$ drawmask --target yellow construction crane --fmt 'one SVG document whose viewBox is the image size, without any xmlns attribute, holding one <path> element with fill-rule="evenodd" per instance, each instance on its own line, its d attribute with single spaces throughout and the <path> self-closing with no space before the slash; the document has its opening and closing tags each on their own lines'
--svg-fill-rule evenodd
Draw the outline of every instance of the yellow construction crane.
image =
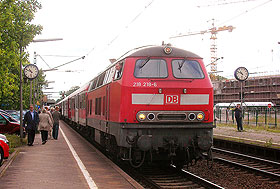
<svg viewBox="0 0 280 189">
<path fill-rule="evenodd" d="M 209 33 L 211 33 L 210 41 L 211 40 L 210 46 L 211 60 L 210 59 L 211 71 L 212 74 L 214 77 L 216 72 L 217 74 L 217 60 L 219 60 L 219 58 L 217 58 L 217 33 L 221 31 L 225 31 L 232 32 L 233 28 L 234 29 L 236 28 L 230 25 L 230 26 L 215 27 L 214 20 L 213 18 L 212 27 L 209 29 L 197 32 L 190 32 L 186 34 L 179 35 L 170 37 L 170 39 L 175 38 L 184 37 L 194 35 Z M 214 79 L 212 76 L 211 79 Z"/>
</svg>

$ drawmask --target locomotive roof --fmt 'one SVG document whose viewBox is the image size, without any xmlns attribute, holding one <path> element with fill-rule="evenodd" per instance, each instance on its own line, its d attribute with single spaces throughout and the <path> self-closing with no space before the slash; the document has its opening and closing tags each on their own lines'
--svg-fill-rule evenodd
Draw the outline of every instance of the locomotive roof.
<svg viewBox="0 0 280 189">
<path fill-rule="evenodd" d="M 202 58 L 196 54 L 189 51 L 188 51 L 174 47 L 169 46 L 172 48 L 172 52 L 169 54 L 164 53 L 164 47 L 166 46 L 155 46 L 153 47 L 149 47 L 141 49 L 127 56 L 127 57 L 130 56 L 157 56 L 174 57 L 187 57 L 198 58 Z"/>
<path fill-rule="evenodd" d="M 106 68 L 107 69 L 110 67 L 114 66 L 120 60 L 124 59 L 128 57 L 137 57 L 141 56 L 156 57 L 168 57 L 193 58 L 197 58 L 202 59 L 201 57 L 196 54 L 189 51 L 174 47 L 168 45 L 158 46 L 154 46 L 148 45 L 150 46 L 139 47 L 131 50 L 127 52 L 118 59 L 113 63 Z M 83 91 L 85 91 L 88 89 L 90 82 L 92 82 L 93 79 L 80 88 L 72 93 L 68 96 L 59 102 L 60 103 Z M 170 54 L 166 54 L 164 51 L 165 46 L 166 47 L 170 47 L 172 50 Z M 100 72 L 95 78 L 102 73 L 104 72 Z"/>
</svg>

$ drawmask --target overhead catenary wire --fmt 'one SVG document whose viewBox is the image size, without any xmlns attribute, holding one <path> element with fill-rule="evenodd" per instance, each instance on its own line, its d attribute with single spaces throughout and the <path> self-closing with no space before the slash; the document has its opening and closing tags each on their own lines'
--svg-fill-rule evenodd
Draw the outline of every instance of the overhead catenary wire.
<svg viewBox="0 0 280 189">
<path fill-rule="evenodd" d="M 43 56 L 56 57 L 63 57 L 61 58 L 70 57 L 79 57 L 81 56 L 77 56 L 63 55 L 40 55 Z"/>
<path fill-rule="evenodd" d="M 129 23 L 125 26 L 121 32 L 120 32 L 110 40 L 106 47 L 103 50 L 103 51 L 114 43 L 121 35 L 124 31 L 128 29 L 130 25 L 138 19 L 143 13 L 145 11 L 150 7 L 155 0 L 153 0 L 149 2 L 144 8 L 144 9 L 139 12 Z M 93 47 L 86 55 L 87 56 L 93 52 L 96 48 L 97 47 Z"/>
<path fill-rule="evenodd" d="M 124 31 L 129 28 L 129 27 L 133 22 L 137 20 L 137 19 L 144 11 L 148 9 L 155 0 L 152 0 L 148 5 L 144 7 L 145 8 L 133 18 L 124 28 L 123 31 L 122 31 L 115 36 L 108 44 L 109 47 L 116 39 L 118 39 L 118 38 L 122 33 Z"/>
<path fill-rule="evenodd" d="M 57 68 L 61 67 L 74 62 L 78 60 L 86 58 L 84 57 L 86 56 L 81 56 L 83 57 L 80 57 L 71 61 L 67 62 L 55 67 L 51 68 L 47 70 L 42 70 L 45 71 L 53 71 L 57 70 Z"/>
<path fill-rule="evenodd" d="M 218 26 L 224 25 L 224 24 L 237 18 L 245 14 L 247 14 L 247 13 L 252 11 L 260 7 L 261 7 L 270 2 L 272 2 L 272 0 L 269 0 L 252 8 L 244 11 L 241 13 L 225 21 L 218 24 Z"/>
<path fill-rule="evenodd" d="M 41 55 L 37 54 L 37 56 L 39 56 L 47 66 L 51 69 L 51 68 L 47 62 L 43 59 Z"/>
<path fill-rule="evenodd" d="M 76 59 L 65 63 L 58 66 L 52 68 L 52 69 L 56 69 L 60 67 L 64 66 L 71 63 L 81 59 L 84 59 L 85 57 L 86 56 L 81 56 L 83 57 L 80 57 Z"/>
<path fill-rule="evenodd" d="M 218 0 L 216 3 L 216 4 L 201 5 L 197 6 L 198 8 L 203 7 L 207 7 L 216 6 L 225 5 L 234 4 L 247 2 L 258 1 L 256 0 L 243 0 L 229 1 L 223 0 L 222 2 Z M 207 1 L 208 3 L 208 0 Z"/>
</svg>

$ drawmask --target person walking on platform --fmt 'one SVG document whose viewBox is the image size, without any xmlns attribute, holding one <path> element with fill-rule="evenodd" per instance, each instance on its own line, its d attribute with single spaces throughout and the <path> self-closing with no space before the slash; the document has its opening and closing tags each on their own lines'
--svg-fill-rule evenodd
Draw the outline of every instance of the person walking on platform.
<svg viewBox="0 0 280 189">
<path fill-rule="evenodd" d="M 52 122 L 50 117 L 46 110 L 47 109 L 43 109 L 41 114 L 39 116 L 39 124 L 38 129 L 41 133 L 42 142 L 43 146 L 47 141 L 48 137 L 48 133 L 51 127 L 53 122 Z"/>
<path fill-rule="evenodd" d="M 59 126 L 59 122 L 60 116 L 59 107 L 57 106 L 56 105 L 55 110 L 52 115 L 53 117 L 54 122 L 53 127 L 53 133 L 52 131 L 53 137 L 56 141 L 58 137 Z"/>
<path fill-rule="evenodd" d="M 50 112 L 48 107 L 46 105 L 45 110 L 46 108 L 46 113 L 49 115 L 52 122 L 51 126 L 48 132 L 48 138 L 51 139 L 52 128 L 53 126 L 54 121 L 52 115 L 52 113 Z"/>
<path fill-rule="evenodd" d="M 25 129 L 28 135 L 28 146 L 33 146 L 33 143 L 35 138 L 35 134 L 37 127 L 37 126 L 39 122 L 39 118 L 38 114 L 34 109 L 33 105 L 30 105 L 29 110 L 25 115 L 24 118 L 23 122 L 23 126 L 25 126 Z M 27 124 L 26 126 L 24 125 Z"/>
<path fill-rule="evenodd" d="M 234 108 L 236 123 L 237 121 L 237 130 L 241 132 L 242 130 L 243 132 L 242 119 L 242 111 L 240 103 L 239 105 L 238 103 L 235 109 Z"/>
</svg>

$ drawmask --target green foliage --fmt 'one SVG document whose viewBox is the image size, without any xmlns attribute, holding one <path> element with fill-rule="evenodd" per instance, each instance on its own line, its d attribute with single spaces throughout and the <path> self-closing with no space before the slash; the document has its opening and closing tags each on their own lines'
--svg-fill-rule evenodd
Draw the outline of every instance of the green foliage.
<svg viewBox="0 0 280 189">
<path fill-rule="evenodd" d="M 13 149 L 27 144 L 27 140 L 26 138 L 22 139 L 19 139 L 21 138 L 17 135 L 13 134 L 14 135 L 6 135 L 7 138 L 9 142 L 10 152 L 11 153 L 15 150 Z"/>
<path fill-rule="evenodd" d="M 221 81 L 228 80 L 228 78 L 218 75 L 216 76 L 218 81 Z"/>
<path fill-rule="evenodd" d="M 61 98 L 56 101 L 56 103 L 60 101 L 64 98 L 68 96 L 72 93 L 80 88 L 79 86 L 74 86 L 69 89 L 71 90 L 65 91 L 60 91 L 59 93 L 61 96 Z"/>
<path fill-rule="evenodd" d="M 34 18 L 36 11 L 41 8 L 41 4 L 36 1 L 38 0 L 1 0 L 0 3 L 0 108 L 9 109 L 19 109 L 20 79 L 20 60 L 23 66 L 28 64 L 28 60 L 29 54 L 25 52 L 26 48 L 36 35 L 40 34 L 42 30 L 42 26 L 38 25 L 31 24 L 31 22 Z M 28 97 L 27 93 L 29 93 L 27 85 L 23 85 L 24 95 L 23 93 L 24 101 Z"/>
</svg>

